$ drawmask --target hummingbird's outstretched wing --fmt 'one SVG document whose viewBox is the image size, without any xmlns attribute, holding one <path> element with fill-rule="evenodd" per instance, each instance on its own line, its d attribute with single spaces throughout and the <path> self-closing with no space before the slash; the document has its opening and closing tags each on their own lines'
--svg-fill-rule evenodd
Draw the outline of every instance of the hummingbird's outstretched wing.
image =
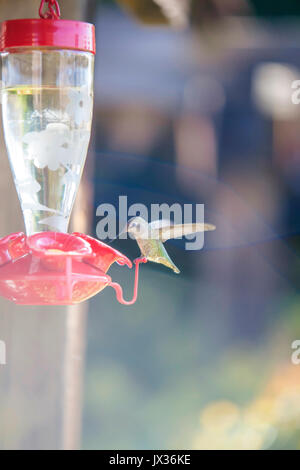
<svg viewBox="0 0 300 470">
<path fill-rule="evenodd" d="M 163 229 L 169 229 L 174 226 L 173 222 L 168 219 L 159 219 L 153 221 L 148 224 L 148 229 L 146 237 L 149 239 L 153 239 L 160 240 L 160 231 Z"/>
<path fill-rule="evenodd" d="M 169 224 L 159 228 L 155 228 L 151 230 L 151 238 L 160 240 L 163 242 L 170 239 L 176 238 L 180 238 L 184 236 L 199 232 L 212 231 L 216 229 L 215 225 L 203 223 L 195 223 L 175 225 L 170 225 L 170 221 Z"/>
<path fill-rule="evenodd" d="M 161 229 L 167 227 L 173 226 L 173 222 L 168 219 L 159 219 L 153 221 L 148 224 L 151 231 L 154 230 Z"/>
</svg>

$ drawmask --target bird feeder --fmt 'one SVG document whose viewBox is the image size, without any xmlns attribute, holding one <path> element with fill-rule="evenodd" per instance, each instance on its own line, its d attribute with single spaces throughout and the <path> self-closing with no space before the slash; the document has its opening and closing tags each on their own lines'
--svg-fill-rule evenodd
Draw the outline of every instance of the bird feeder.
<svg viewBox="0 0 300 470">
<path fill-rule="evenodd" d="M 0 294 L 18 304 L 53 305 L 66 305 L 84 301 L 110 285 L 115 289 L 120 303 L 133 304 L 137 297 L 139 259 L 136 265 L 135 282 L 133 299 L 127 303 L 123 298 L 121 287 L 112 281 L 107 272 L 113 262 L 132 267 L 131 261 L 109 246 L 91 237 L 79 233 L 67 234 L 71 212 L 80 182 L 90 139 L 93 104 L 93 78 L 95 47 L 95 29 L 92 24 L 60 19 L 59 2 L 52 0 L 42 0 L 39 11 L 40 19 L 22 19 L 5 21 L 1 25 L 0 45 L 2 60 L 2 108 L 4 135 L 13 176 L 20 202 L 25 224 L 26 235 L 22 233 L 13 234 L 0 240 Z"/>
</svg>

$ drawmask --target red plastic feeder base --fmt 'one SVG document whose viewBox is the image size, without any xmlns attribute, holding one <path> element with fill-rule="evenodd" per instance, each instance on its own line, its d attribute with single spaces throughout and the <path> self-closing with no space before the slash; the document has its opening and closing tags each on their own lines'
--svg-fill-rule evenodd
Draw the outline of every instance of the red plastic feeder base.
<svg viewBox="0 0 300 470">
<path fill-rule="evenodd" d="M 116 291 L 118 302 L 127 305 L 131 305 L 137 300 L 138 284 L 138 273 L 139 263 L 147 261 L 139 258 L 135 263 L 135 273 L 134 294 L 132 300 L 128 301 L 124 300 L 121 286 L 111 280 L 107 272 L 110 266 L 115 262 L 121 265 L 126 265 L 131 268 L 132 264 L 130 260 L 122 254 L 108 245 L 93 238 L 79 233 L 70 234 L 50 232 L 43 232 L 27 237 L 22 233 L 13 234 L 0 240 L 0 295 L 20 305 L 70 305 L 82 302 L 94 296 L 108 286 L 113 287 Z"/>
</svg>

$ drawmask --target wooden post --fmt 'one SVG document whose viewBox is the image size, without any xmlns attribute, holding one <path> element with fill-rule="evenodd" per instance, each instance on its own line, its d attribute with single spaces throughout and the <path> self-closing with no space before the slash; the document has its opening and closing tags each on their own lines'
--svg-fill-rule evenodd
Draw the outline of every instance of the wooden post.
<svg viewBox="0 0 300 470">
<path fill-rule="evenodd" d="M 0 340 L 6 343 L 6 365 L 0 365 L 0 449 L 58 449 L 65 448 L 74 449 L 79 446 L 81 415 L 81 390 L 84 343 L 85 306 L 69 307 L 20 307 L 0 298 Z M 11 174 L 3 139 L 1 121 L 0 156 L 1 160 L 0 183 L 0 237 L 24 229 L 22 216 Z M 0 0 L 0 19 L 5 19 L 37 17 L 40 0 Z M 87 2 L 83 0 L 62 0 L 60 4 L 63 18 L 83 20 Z M 88 230 L 88 218 L 81 208 L 86 205 L 85 192 L 81 191 L 73 214 L 73 218 L 77 230 Z M 82 225 L 77 227 L 77 221 Z"/>
</svg>

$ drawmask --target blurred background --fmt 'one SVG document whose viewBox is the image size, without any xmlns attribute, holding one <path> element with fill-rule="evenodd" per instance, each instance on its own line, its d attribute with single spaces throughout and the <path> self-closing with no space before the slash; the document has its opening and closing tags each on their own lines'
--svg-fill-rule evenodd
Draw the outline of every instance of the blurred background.
<svg viewBox="0 0 300 470">
<path fill-rule="evenodd" d="M 97 29 L 97 61 L 95 77 L 94 166 L 90 181 L 94 188 L 94 214 L 99 203 L 109 202 L 118 207 L 118 195 L 127 195 L 129 203 L 205 203 L 205 220 L 218 226 L 216 232 L 206 234 L 204 250 L 198 252 L 184 251 L 184 240 L 167 242 L 168 251 L 182 271 L 178 277 L 163 267 L 150 264 L 142 266 L 139 300 L 133 308 L 118 306 L 109 288 L 90 302 L 85 380 L 83 442 L 85 448 L 135 449 L 154 448 L 295 448 L 300 446 L 300 367 L 291 364 L 291 342 L 300 337 L 299 262 L 300 156 L 300 107 L 291 103 L 291 82 L 300 78 L 299 29 L 298 16 L 284 18 L 283 14 L 299 14 L 299 2 L 202 1 L 190 2 L 164 1 L 123 1 L 124 10 L 111 1 L 98 4 L 95 18 Z M 129 294 L 132 288 L 133 274 L 117 267 L 110 270 Z M 124 240 L 113 244 L 132 259 L 140 253 L 134 241 Z M 94 217 L 94 230 L 100 218 Z M 276 16 L 264 18 L 254 14 Z"/>
<path fill-rule="evenodd" d="M 141 0 L 105 1 L 87 1 L 84 17 L 96 24 L 97 46 L 95 86 L 94 130 L 85 176 L 91 199 L 85 206 L 91 221 L 89 233 L 96 237 L 96 208 L 103 203 L 118 205 L 118 195 L 128 195 L 128 203 L 205 204 L 205 220 L 217 226 L 217 231 L 206 234 L 204 250 L 184 251 L 184 240 L 167 242 L 168 253 L 181 270 L 179 277 L 162 266 L 149 263 L 142 267 L 138 302 L 131 308 L 118 305 L 112 289 L 108 289 L 88 302 L 85 367 L 83 383 L 82 449 L 300 449 L 300 367 L 291 362 L 292 342 L 300 338 L 300 237 L 300 106 L 292 103 L 292 82 L 300 79 L 300 7 L 298 1 L 218 0 Z M 124 288 L 125 296 L 131 297 L 134 273 L 114 265 L 109 272 Z M 112 245 L 133 260 L 140 253 L 134 240 L 114 241 Z M 33 436 L 29 446 L 37 447 Z"/>
</svg>

